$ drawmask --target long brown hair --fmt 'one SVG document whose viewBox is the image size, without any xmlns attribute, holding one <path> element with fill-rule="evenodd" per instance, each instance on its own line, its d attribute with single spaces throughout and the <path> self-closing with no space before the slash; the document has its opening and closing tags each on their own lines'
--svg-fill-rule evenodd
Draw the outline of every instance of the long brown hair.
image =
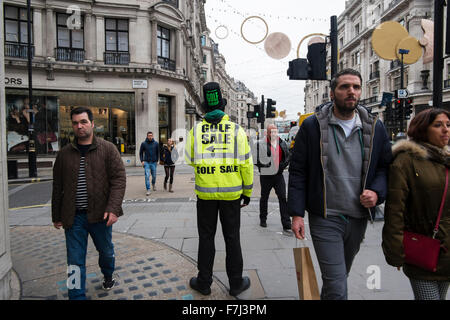
<svg viewBox="0 0 450 320">
<path fill-rule="evenodd" d="M 429 108 L 420 112 L 413 118 L 411 122 L 407 133 L 409 137 L 413 140 L 417 142 L 428 142 L 428 138 L 427 131 L 428 127 L 432 124 L 438 115 L 445 114 L 450 120 L 450 112 L 446 110 L 438 108 Z"/>
</svg>

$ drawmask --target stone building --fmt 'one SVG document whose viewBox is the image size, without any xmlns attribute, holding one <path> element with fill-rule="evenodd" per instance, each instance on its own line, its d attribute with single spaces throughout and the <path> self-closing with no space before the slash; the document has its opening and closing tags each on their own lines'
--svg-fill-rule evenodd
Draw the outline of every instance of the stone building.
<svg viewBox="0 0 450 320">
<path fill-rule="evenodd" d="M 141 0 L 52 1 L 36 0 L 30 2 L 32 7 L 33 81 L 33 102 L 36 114 L 35 128 L 37 139 L 38 165 L 44 159 L 53 160 L 56 152 L 72 139 L 70 119 L 70 109 L 79 106 L 88 106 L 94 113 L 96 135 L 115 143 L 122 154 L 125 165 L 134 165 L 139 159 L 139 145 L 145 139 L 147 131 L 153 131 L 156 140 L 165 143 L 170 136 L 176 139 L 184 135 L 198 117 L 201 93 L 203 48 L 201 44 L 201 35 L 207 29 L 204 11 L 204 0 L 169 0 L 163 1 Z M 27 90 L 28 84 L 27 61 L 26 0 L 9 0 L 4 2 L 5 45 L 5 63 L 8 157 L 26 162 L 27 123 L 22 110 L 28 103 Z"/>
<path fill-rule="evenodd" d="M 434 16 L 434 5 L 432 1 L 424 0 L 348 0 L 345 9 L 338 17 L 338 45 L 340 57 L 338 69 L 349 68 L 357 69 L 361 72 L 363 80 L 361 102 L 383 119 L 385 107 L 380 107 L 383 92 L 394 93 L 395 90 L 400 89 L 400 60 L 390 61 L 384 60 L 377 56 L 372 48 L 371 41 L 372 33 L 377 26 L 386 21 L 397 21 L 405 27 L 410 35 L 419 40 L 423 38 L 424 32 L 421 26 L 421 19 L 427 19 L 432 20 Z M 409 91 L 409 95 L 413 99 L 414 111 L 416 113 L 430 106 L 432 100 L 432 73 L 433 63 L 423 63 L 423 56 L 416 63 L 409 65 L 404 64 L 404 87 Z M 329 81 L 307 81 L 305 87 L 305 112 L 313 112 L 316 106 L 329 100 Z M 450 109 L 450 80 L 444 80 L 443 107 Z M 397 125 L 386 125 L 391 137 L 393 137 L 398 133 L 399 129 Z M 446 62 L 444 79 L 449 79 L 450 62 Z M 406 121 L 402 127 L 406 128 Z M 330 55 L 327 62 L 330 63 Z"/>
</svg>

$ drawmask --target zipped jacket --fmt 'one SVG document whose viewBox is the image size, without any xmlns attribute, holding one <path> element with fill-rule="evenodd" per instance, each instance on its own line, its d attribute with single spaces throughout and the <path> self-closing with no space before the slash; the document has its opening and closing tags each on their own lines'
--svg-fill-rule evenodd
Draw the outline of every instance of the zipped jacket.
<svg viewBox="0 0 450 320">
<path fill-rule="evenodd" d="M 141 145 L 139 153 L 141 163 L 142 162 L 144 161 L 149 162 L 157 162 L 159 159 L 159 146 L 158 142 L 153 139 L 150 142 L 147 137 L 146 139 Z"/>
<path fill-rule="evenodd" d="M 87 218 L 89 223 L 103 222 L 104 212 L 113 212 L 117 217 L 123 215 L 122 204 L 126 187 L 126 174 L 124 165 L 120 155 L 115 145 L 109 142 L 94 136 L 93 141 L 85 157 L 85 169 L 88 198 Z M 52 214 L 52 222 L 62 222 L 64 230 L 72 227 L 76 209 L 75 203 L 80 162 L 80 152 L 75 142 L 67 145 L 58 152 L 53 169 Z"/>
<path fill-rule="evenodd" d="M 186 142 L 185 157 L 188 164 L 194 167 L 195 175 L 195 191 L 198 197 L 203 200 L 235 200 L 240 198 L 241 194 L 250 197 L 253 189 L 253 167 L 252 156 L 245 132 L 239 125 L 229 121 L 228 115 L 224 115 L 218 123 L 210 123 L 205 119 L 193 127 L 190 132 Z"/>
<path fill-rule="evenodd" d="M 288 197 L 288 207 L 290 216 L 305 216 L 305 209 L 310 213 L 327 217 L 326 204 L 326 193 L 324 168 L 327 164 L 328 158 L 327 150 L 329 141 L 327 141 L 328 133 L 328 118 L 333 106 L 331 102 L 318 107 L 314 115 L 304 120 L 296 137 L 289 168 Z M 362 137 L 364 153 L 362 176 L 362 190 L 367 189 L 377 192 L 378 198 L 377 205 L 385 202 L 387 190 L 387 171 L 392 158 L 391 144 L 388 139 L 385 128 L 381 121 L 371 114 L 362 106 L 358 104 L 357 109 L 362 122 Z M 368 212 L 368 216 L 373 221 L 375 213 L 375 208 L 371 208 Z"/>
</svg>

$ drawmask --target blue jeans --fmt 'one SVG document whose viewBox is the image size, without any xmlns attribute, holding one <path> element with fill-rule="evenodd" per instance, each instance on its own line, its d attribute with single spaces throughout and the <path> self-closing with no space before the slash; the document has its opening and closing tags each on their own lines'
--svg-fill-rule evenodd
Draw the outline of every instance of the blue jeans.
<svg viewBox="0 0 450 320">
<path fill-rule="evenodd" d="M 145 161 L 144 163 L 145 175 L 145 181 L 146 189 L 149 190 L 150 190 L 150 182 L 149 184 L 150 173 L 151 171 L 152 181 L 152 185 L 154 185 L 156 181 L 156 172 L 157 162 L 149 162 Z"/>
<path fill-rule="evenodd" d="M 88 241 L 88 235 L 90 234 L 96 248 L 99 253 L 99 264 L 101 271 L 105 277 L 112 277 L 115 267 L 115 262 L 114 247 L 112 241 L 112 226 L 107 227 L 106 222 L 92 223 L 88 223 L 87 214 L 75 214 L 73 226 L 65 230 L 67 254 L 67 260 L 69 268 L 68 275 L 69 279 L 68 288 L 68 295 L 70 300 L 86 300 L 85 292 L 86 270 L 86 257 Z M 78 270 L 73 270 L 75 268 Z"/>
</svg>

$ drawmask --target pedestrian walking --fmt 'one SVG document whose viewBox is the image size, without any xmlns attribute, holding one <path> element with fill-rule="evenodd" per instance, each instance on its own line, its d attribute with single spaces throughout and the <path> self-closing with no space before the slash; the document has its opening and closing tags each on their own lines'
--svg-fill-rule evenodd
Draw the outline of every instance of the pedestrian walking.
<svg viewBox="0 0 450 320">
<path fill-rule="evenodd" d="M 283 174 L 284 169 L 288 166 L 290 158 L 290 154 L 288 146 L 286 142 L 279 138 L 277 127 L 272 124 L 267 127 L 266 138 L 258 142 L 257 147 L 257 164 L 260 174 L 261 197 L 260 200 L 260 227 L 267 227 L 268 205 L 268 201 L 270 193 L 273 187 L 278 198 L 281 218 L 281 223 L 284 231 L 291 232 L 291 219 L 288 212 L 287 201 L 286 183 Z"/>
<path fill-rule="evenodd" d="M 345 69 L 337 73 L 331 84 L 330 94 L 332 101 L 318 107 L 315 114 L 305 119 L 301 126 L 297 135 L 289 168 L 288 197 L 288 206 L 290 214 L 293 218 L 292 229 L 298 239 L 303 239 L 305 234 L 304 220 L 305 210 L 309 213 L 309 225 L 314 247 L 322 275 L 323 285 L 321 291 L 321 299 L 347 299 L 347 280 L 354 258 L 358 252 L 365 233 L 368 219 L 374 220 L 375 206 L 384 202 L 387 190 L 387 171 L 391 158 L 391 147 L 383 124 L 364 107 L 359 104 L 362 80 L 359 72 L 352 69 Z"/>
<path fill-rule="evenodd" d="M 147 137 L 145 141 L 141 143 L 139 154 L 141 162 L 145 170 L 145 178 L 146 194 L 148 197 L 151 193 L 150 188 L 150 173 L 152 177 L 151 183 L 153 191 L 156 191 L 156 185 L 155 187 L 156 179 L 157 163 L 159 159 L 159 154 L 160 150 L 158 142 L 153 139 L 153 134 L 150 130 L 147 134 Z"/>
<path fill-rule="evenodd" d="M 165 177 L 163 187 L 167 192 L 167 183 L 169 180 L 169 192 L 173 192 L 173 179 L 175 168 L 175 164 L 179 157 L 178 152 L 173 139 L 169 138 L 168 143 L 163 145 L 163 149 L 161 155 L 160 162 L 164 165 L 165 173 Z"/>
<path fill-rule="evenodd" d="M 185 154 L 187 163 L 194 167 L 195 175 L 195 191 L 197 195 L 197 224 L 199 237 L 198 262 L 198 276 L 190 279 L 190 287 L 204 295 L 209 295 L 211 291 L 213 268 L 215 253 L 215 237 L 219 215 L 226 248 L 226 270 L 229 281 L 230 295 L 236 296 L 250 287 L 250 278 L 242 276 L 243 270 L 243 261 L 240 240 L 240 220 L 241 200 L 245 201 L 243 206 L 249 204 L 253 186 L 253 168 L 251 151 L 244 130 L 237 124 L 230 121 L 228 115 L 223 112 L 227 101 L 222 96 L 219 84 L 211 81 L 203 86 L 204 101 L 202 106 L 206 113 L 203 121 L 196 124 L 190 132 L 186 142 Z"/>
<path fill-rule="evenodd" d="M 116 147 L 111 143 L 94 136 L 93 132 L 94 124 L 93 115 L 90 109 L 82 107 L 71 110 L 71 120 L 75 138 L 73 142 L 65 146 L 58 152 L 53 169 L 52 214 L 52 220 L 55 228 L 59 229 L 63 227 L 65 232 L 69 278 L 68 285 L 68 295 L 71 300 L 86 300 L 85 290 L 86 272 L 86 258 L 88 235 L 90 235 L 99 254 L 99 265 L 104 278 L 102 288 L 109 291 L 115 284 L 113 274 L 115 267 L 114 247 L 112 241 L 112 225 L 123 215 L 122 204 L 126 186 L 126 176 L 124 164 Z"/>
<path fill-rule="evenodd" d="M 432 237 L 442 200 L 444 204 L 441 218 L 435 238 L 439 240 L 444 248 L 450 249 L 450 222 L 448 214 L 450 209 L 450 192 L 447 192 L 444 201 L 443 196 L 446 182 L 446 168 L 450 168 L 450 152 L 448 146 L 450 131 L 450 112 L 436 108 L 430 108 L 419 113 L 412 119 L 407 133 L 410 140 L 399 140 L 393 147 L 394 160 L 389 171 L 388 194 L 385 209 L 385 223 L 383 229 L 383 240 L 382 245 L 387 263 L 399 269 L 403 267 L 403 271 L 409 279 L 416 300 L 445 300 L 450 281 L 450 253 L 446 250 L 441 250 L 437 267 L 435 272 L 425 270 L 405 262 L 403 239 L 404 230 Z"/>
</svg>

